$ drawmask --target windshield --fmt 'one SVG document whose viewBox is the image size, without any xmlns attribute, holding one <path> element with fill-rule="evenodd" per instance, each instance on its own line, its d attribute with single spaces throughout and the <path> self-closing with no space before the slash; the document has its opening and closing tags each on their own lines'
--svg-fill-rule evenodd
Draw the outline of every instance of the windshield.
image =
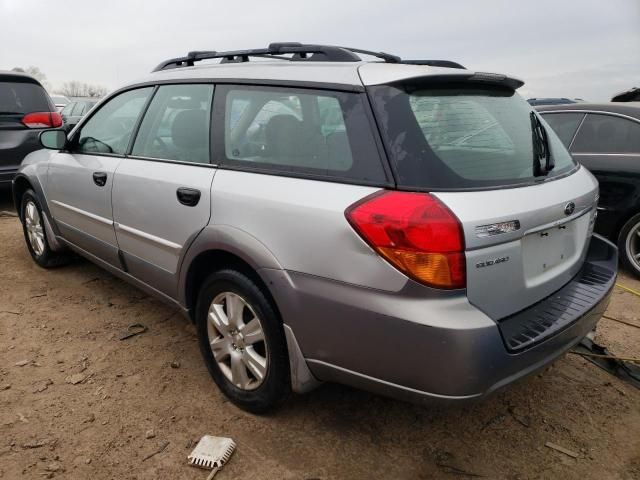
<svg viewBox="0 0 640 480">
<path fill-rule="evenodd" d="M 531 106 L 513 90 L 508 88 L 465 84 L 457 85 L 447 84 L 442 86 L 388 85 L 371 87 L 370 92 L 375 112 L 400 186 L 424 189 L 466 189 L 529 184 L 569 172 L 576 166 L 567 150 L 545 122 L 541 120 L 546 134 L 553 170 L 546 172 L 536 144 L 536 132 L 532 129 Z"/>
</svg>

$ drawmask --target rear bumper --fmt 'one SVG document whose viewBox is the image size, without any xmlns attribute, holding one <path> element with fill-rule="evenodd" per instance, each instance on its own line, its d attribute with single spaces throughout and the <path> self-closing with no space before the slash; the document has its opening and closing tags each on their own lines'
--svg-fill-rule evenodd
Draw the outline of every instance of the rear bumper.
<svg viewBox="0 0 640 480">
<path fill-rule="evenodd" d="M 0 166 L 0 185 L 4 184 L 6 185 L 10 185 L 18 170 L 17 168 L 1 168 Z"/>
<path fill-rule="evenodd" d="M 610 272 L 603 287 L 595 290 L 586 284 L 594 278 L 577 275 L 571 282 L 590 291 L 589 296 L 570 288 L 569 284 L 548 298 L 498 324 L 469 303 L 464 294 L 433 292 L 432 299 L 425 288 L 411 283 L 401 292 L 393 293 L 371 290 L 295 273 L 280 274 L 273 270 L 264 271 L 285 321 L 291 328 L 312 373 L 320 380 L 337 382 L 414 402 L 442 400 L 455 402 L 480 398 L 542 368 L 569 350 L 594 328 L 607 306 L 617 271 L 617 249 L 613 244 L 596 235 L 592 239 L 585 263 L 585 268 L 606 269 Z M 516 350 L 508 346 L 508 328 L 528 325 L 535 313 L 543 310 L 549 326 L 528 344 Z M 549 318 L 550 305 L 555 309 L 566 303 L 566 309 Z M 574 308 L 579 297 L 580 308 Z"/>
<path fill-rule="evenodd" d="M 0 183 L 7 182 L 11 182 L 24 158 L 30 153 L 41 148 L 39 141 L 39 135 L 42 129 L 18 129 L 14 130 L 0 130 Z"/>
</svg>

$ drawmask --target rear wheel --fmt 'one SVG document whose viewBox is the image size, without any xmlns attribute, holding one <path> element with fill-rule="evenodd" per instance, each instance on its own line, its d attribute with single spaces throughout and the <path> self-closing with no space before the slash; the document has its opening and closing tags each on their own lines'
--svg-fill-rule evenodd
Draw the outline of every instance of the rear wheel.
<svg viewBox="0 0 640 480">
<path fill-rule="evenodd" d="M 271 409 L 285 399 L 290 391 L 290 376 L 286 344 L 282 324 L 270 301 L 260 287 L 249 277 L 235 270 L 222 270 L 211 275 L 205 282 L 199 294 L 196 315 L 200 348 L 209 372 L 218 386 L 227 397 L 242 409 L 257 413 Z"/>
<path fill-rule="evenodd" d="M 619 237 L 618 246 L 623 262 L 635 275 L 640 277 L 640 214 L 636 214 L 627 221 L 621 230 Z"/>
<path fill-rule="evenodd" d="M 69 262 L 69 255 L 65 252 L 55 252 L 50 248 L 47 237 L 46 230 L 44 226 L 44 216 L 39 202 L 33 190 L 28 190 L 23 194 L 21 206 L 21 215 L 24 235 L 28 249 L 34 261 L 43 268 L 51 268 L 63 265 Z"/>
</svg>

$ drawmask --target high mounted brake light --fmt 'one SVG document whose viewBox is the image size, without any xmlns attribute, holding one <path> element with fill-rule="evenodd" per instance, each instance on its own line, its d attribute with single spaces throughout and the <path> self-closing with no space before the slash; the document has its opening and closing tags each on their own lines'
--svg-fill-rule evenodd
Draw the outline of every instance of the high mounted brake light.
<svg viewBox="0 0 640 480">
<path fill-rule="evenodd" d="M 29 113 L 24 116 L 21 121 L 24 125 L 30 128 L 57 128 L 63 125 L 62 118 L 60 113 L 56 112 L 32 112 L 34 113 Z"/>
<path fill-rule="evenodd" d="M 360 236 L 378 253 L 390 263 L 411 278 L 428 286 L 441 289 L 457 289 L 466 287 L 466 277 L 464 236 L 459 220 L 443 203 L 430 194 L 393 191 L 381 191 L 363 199 L 348 208 L 345 213 L 346 218 Z"/>
</svg>

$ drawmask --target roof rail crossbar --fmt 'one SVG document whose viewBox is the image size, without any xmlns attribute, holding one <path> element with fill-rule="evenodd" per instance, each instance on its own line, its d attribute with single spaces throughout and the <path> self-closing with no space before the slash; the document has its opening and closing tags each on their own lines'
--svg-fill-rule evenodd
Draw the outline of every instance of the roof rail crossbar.
<svg viewBox="0 0 640 480">
<path fill-rule="evenodd" d="M 341 47 L 347 50 L 356 53 L 372 56 L 382 59 L 389 63 L 401 63 L 402 61 L 401 57 L 391 54 L 383 52 L 379 52 L 371 51 L 357 48 L 345 47 Z"/>
<path fill-rule="evenodd" d="M 198 61 L 210 59 L 221 59 L 221 63 L 233 63 L 248 62 L 251 57 L 259 57 L 292 61 L 358 62 L 362 60 L 357 54 L 373 56 L 381 59 L 388 63 L 397 63 L 465 69 L 461 64 L 446 60 L 403 60 L 398 56 L 382 52 L 377 52 L 356 48 L 310 44 L 304 44 L 297 42 L 277 42 L 269 44 L 268 48 L 220 52 L 214 51 L 190 51 L 187 56 L 169 59 L 159 64 L 153 71 L 157 71 L 189 66 L 193 66 Z"/>
</svg>

